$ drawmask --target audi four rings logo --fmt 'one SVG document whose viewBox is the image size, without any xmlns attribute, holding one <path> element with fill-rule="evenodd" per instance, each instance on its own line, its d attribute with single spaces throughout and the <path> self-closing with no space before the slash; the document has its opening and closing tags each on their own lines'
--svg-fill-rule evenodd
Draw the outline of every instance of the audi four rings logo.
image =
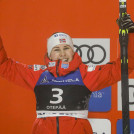
<svg viewBox="0 0 134 134">
<path fill-rule="evenodd" d="M 106 56 L 106 51 L 104 47 L 100 45 L 96 44 L 92 46 L 86 45 L 88 44 L 83 44 L 79 46 L 78 46 L 74 44 L 75 49 L 76 47 L 76 52 L 79 53 L 80 56 L 83 57 L 83 53 L 84 55 L 85 51 L 82 51 L 82 48 L 85 48 L 87 51 L 87 61 L 83 61 L 84 64 L 92 63 L 95 64 L 99 64 L 103 62 L 105 60 Z M 95 57 L 95 48 L 97 48 L 102 51 L 103 55 L 102 57 L 98 59 L 97 57 L 97 61 L 94 57 Z"/>
</svg>

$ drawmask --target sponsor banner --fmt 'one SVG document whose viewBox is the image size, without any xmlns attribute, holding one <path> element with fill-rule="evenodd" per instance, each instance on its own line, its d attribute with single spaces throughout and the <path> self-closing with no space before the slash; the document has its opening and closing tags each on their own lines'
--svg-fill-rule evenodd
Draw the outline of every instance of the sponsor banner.
<svg viewBox="0 0 134 134">
<path fill-rule="evenodd" d="M 111 86 L 98 91 L 92 93 L 89 103 L 89 111 L 96 112 L 105 112 L 110 110 L 111 108 L 111 87 Z"/>
<path fill-rule="evenodd" d="M 88 114 L 88 110 L 84 110 L 76 111 L 77 110 L 73 111 L 72 110 L 70 111 L 52 111 L 46 110 L 48 111 L 44 110 L 38 110 L 36 111 L 37 115 L 37 118 L 49 117 L 62 116 L 76 117 L 77 118 L 87 119 Z"/>
<path fill-rule="evenodd" d="M 134 111 L 134 79 L 129 79 L 129 109 L 130 111 Z M 121 81 L 119 81 L 118 84 L 118 111 L 122 111 L 122 103 L 121 90 Z"/>
<path fill-rule="evenodd" d="M 122 119 L 121 119 L 117 121 L 117 134 L 123 134 L 122 121 Z M 134 119 L 130 119 L 130 134 L 134 134 Z"/>
<path fill-rule="evenodd" d="M 88 119 L 91 124 L 93 130 L 93 134 L 111 134 L 111 124 L 110 120 L 106 119 Z"/>
<path fill-rule="evenodd" d="M 110 39 L 108 38 L 73 38 L 74 48 L 75 51 L 78 52 L 78 53 L 82 58 L 83 63 L 89 65 L 96 64 L 94 65 L 100 64 L 98 65 L 107 64 L 105 63 L 109 62 L 110 58 Z"/>
</svg>

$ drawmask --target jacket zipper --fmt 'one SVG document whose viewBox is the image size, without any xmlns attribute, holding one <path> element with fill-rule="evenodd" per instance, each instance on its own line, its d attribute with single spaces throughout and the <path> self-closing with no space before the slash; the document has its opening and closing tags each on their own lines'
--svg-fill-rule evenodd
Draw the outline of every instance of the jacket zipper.
<svg viewBox="0 0 134 134">
<path fill-rule="evenodd" d="M 59 78 L 59 72 L 58 71 L 60 60 L 58 60 L 56 67 L 56 73 Z"/>
<path fill-rule="evenodd" d="M 57 130 L 57 134 L 59 134 L 59 117 L 56 117 Z"/>
<path fill-rule="evenodd" d="M 57 130 L 57 134 L 59 134 L 59 117 L 56 117 Z M 59 78 L 59 72 L 58 71 L 60 60 L 58 60 L 56 67 L 56 73 Z"/>
</svg>

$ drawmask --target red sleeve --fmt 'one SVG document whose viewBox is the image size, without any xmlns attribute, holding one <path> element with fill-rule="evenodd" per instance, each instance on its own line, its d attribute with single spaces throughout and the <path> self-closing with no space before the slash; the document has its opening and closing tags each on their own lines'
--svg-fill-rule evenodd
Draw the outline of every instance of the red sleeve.
<svg viewBox="0 0 134 134">
<path fill-rule="evenodd" d="M 96 66 L 89 66 L 82 64 L 81 63 L 80 70 L 82 77 L 84 83 L 90 91 L 96 91 L 102 89 L 111 85 L 115 83 L 121 79 L 121 67 L 120 58 L 119 58 L 115 61 L 107 63 L 109 64 L 104 65 L 100 65 L 95 67 Z M 134 34 L 130 34 L 129 36 L 128 53 L 128 72 L 131 73 L 133 71 L 134 67 Z"/>
<path fill-rule="evenodd" d="M 8 58 L 4 48 L 2 44 L 2 42 L 0 39 L 0 76 L 6 79 L 15 83 L 16 84 L 26 88 L 33 89 L 34 89 L 34 85 L 35 86 L 37 81 L 39 77 L 43 71 L 44 70 L 40 69 L 40 65 L 31 66 L 20 63 L 18 63 L 10 58 Z"/>
</svg>

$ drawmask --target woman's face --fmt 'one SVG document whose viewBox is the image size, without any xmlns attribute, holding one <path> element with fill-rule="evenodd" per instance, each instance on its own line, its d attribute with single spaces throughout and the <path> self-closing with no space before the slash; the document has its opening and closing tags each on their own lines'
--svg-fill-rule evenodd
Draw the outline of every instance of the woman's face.
<svg viewBox="0 0 134 134">
<path fill-rule="evenodd" d="M 68 62 L 72 61 L 74 53 L 74 52 L 70 46 L 66 44 L 59 44 L 61 45 L 56 45 L 52 50 L 50 54 L 50 57 L 49 57 L 52 61 L 56 60 L 60 60 L 59 59 L 63 61 L 64 62 Z"/>
</svg>

